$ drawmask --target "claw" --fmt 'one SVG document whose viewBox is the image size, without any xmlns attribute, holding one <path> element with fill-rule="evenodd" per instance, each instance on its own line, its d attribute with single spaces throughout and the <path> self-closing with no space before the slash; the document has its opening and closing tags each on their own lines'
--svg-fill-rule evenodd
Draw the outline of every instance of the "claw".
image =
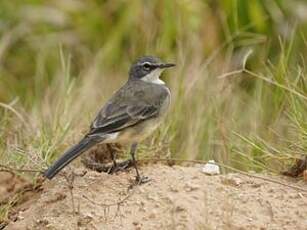
<svg viewBox="0 0 307 230">
<path fill-rule="evenodd" d="M 146 183 L 150 181 L 152 180 L 148 177 L 146 176 L 139 176 L 141 177 L 136 176 L 135 179 L 137 185 L 145 184 Z"/>
<path fill-rule="evenodd" d="M 108 172 L 108 174 L 112 174 L 120 171 L 123 171 L 132 166 L 131 161 L 132 160 L 127 160 L 122 162 L 116 163 L 116 165 L 113 164 Z"/>
</svg>

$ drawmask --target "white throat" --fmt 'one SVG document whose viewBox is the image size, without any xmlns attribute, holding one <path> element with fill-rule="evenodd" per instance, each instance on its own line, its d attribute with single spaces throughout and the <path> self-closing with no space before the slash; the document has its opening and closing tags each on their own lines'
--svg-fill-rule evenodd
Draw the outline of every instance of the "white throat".
<svg viewBox="0 0 307 230">
<path fill-rule="evenodd" d="M 156 84 L 164 85 L 166 83 L 160 79 L 160 76 L 163 71 L 163 69 L 158 69 L 160 68 L 156 69 L 142 78 L 140 79 L 146 82 L 148 82 Z"/>
</svg>

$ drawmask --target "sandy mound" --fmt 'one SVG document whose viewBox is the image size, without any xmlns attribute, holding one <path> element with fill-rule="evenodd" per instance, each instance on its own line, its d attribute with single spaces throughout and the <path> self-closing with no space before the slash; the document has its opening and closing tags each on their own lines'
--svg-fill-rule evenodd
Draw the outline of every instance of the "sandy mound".
<svg viewBox="0 0 307 230">
<path fill-rule="evenodd" d="M 73 193 L 75 209 L 78 213 L 73 215 L 72 197 L 66 181 L 63 177 L 58 177 L 51 182 L 46 183 L 44 191 L 38 199 L 34 201 L 30 208 L 18 214 L 17 221 L 8 225 L 6 229 L 96 229 L 307 229 L 307 194 L 284 186 L 236 174 L 232 174 L 216 176 L 205 176 L 197 167 L 183 167 L 177 166 L 171 167 L 160 165 L 151 165 L 142 168 L 142 173 L 153 179 L 149 183 L 131 188 L 134 171 L 120 173 L 116 175 L 110 175 L 89 171 L 85 176 L 75 178 Z M 300 185 L 307 189 L 307 185 Z"/>
</svg>

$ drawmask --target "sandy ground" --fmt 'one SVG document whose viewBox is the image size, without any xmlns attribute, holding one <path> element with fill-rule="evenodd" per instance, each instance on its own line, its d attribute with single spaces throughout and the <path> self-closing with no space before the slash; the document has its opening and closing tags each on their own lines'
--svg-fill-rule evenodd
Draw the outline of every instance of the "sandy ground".
<svg viewBox="0 0 307 230">
<path fill-rule="evenodd" d="M 163 229 L 297 229 L 307 229 L 307 194 L 284 186 L 237 174 L 210 176 L 204 175 L 198 167 L 192 167 L 150 165 L 141 168 L 143 174 L 149 176 L 152 180 L 145 184 L 138 186 L 132 186 L 135 171 L 121 172 L 116 175 L 111 175 L 89 171 L 83 176 L 77 176 L 74 181 L 73 196 L 74 203 L 72 200 L 71 191 L 65 178 L 60 176 L 50 182 L 45 183 L 43 191 L 39 197 L 33 199 L 28 207 L 17 213 L 16 221 L 9 224 L 5 229 L 21 230 L 26 229 L 66 229 Z M 287 183 L 307 189 L 307 185 L 302 182 L 288 182 Z M 74 207 L 76 213 L 72 212 Z"/>
</svg>

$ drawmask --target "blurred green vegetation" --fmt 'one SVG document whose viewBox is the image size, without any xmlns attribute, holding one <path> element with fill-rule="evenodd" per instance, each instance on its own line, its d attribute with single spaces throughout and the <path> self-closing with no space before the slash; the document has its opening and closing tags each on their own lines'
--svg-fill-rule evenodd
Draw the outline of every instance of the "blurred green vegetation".
<svg viewBox="0 0 307 230">
<path fill-rule="evenodd" d="M 244 170 L 265 170 L 277 172 L 283 169 L 294 159 L 306 154 L 307 122 L 306 66 L 307 46 L 307 3 L 303 0 L 273 0 L 269 1 L 253 0 L 185 0 L 179 1 L 163 0 L 151 1 L 53 0 L 49 1 L 35 0 L 0 1 L 0 161 L 15 165 L 26 165 L 40 168 L 80 137 L 86 130 L 95 113 L 109 96 L 126 80 L 129 66 L 134 59 L 145 54 L 151 54 L 177 63 L 177 70 L 166 73 L 165 77 L 173 92 L 173 105 L 167 121 L 142 149 L 143 154 L 152 153 L 160 156 L 169 152 L 174 157 L 188 159 L 213 159 Z"/>
</svg>

